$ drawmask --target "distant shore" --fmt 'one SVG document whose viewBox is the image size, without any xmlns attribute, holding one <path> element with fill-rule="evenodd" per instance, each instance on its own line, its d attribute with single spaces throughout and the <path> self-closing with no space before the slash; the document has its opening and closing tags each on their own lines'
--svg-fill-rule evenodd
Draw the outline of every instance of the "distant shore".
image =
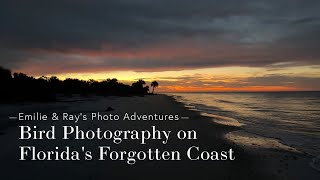
<svg viewBox="0 0 320 180">
<path fill-rule="evenodd" d="M 118 179 L 202 179 L 300 179 L 304 178 L 311 179 L 317 179 L 316 174 L 302 168 L 305 160 L 297 155 L 281 151 L 275 152 L 262 151 L 255 149 L 249 150 L 225 139 L 225 134 L 242 128 L 217 124 L 212 121 L 212 117 L 201 116 L 200 113 L 185 108 L 183 104 L 166 95 L 154 95 L 156 96 L 132 97 L 105 97 L 95 96 L 70 98 L 75 100 L 61 101 L 45 103 L 28 103 L 0 105 L 2 109 L 0 116 L 1 132 L 0 138 L 1 150 L 0 148 L 1 177 L 5 179 L 19 179 L 23 178 L 32 179 L 101 179 L 105 178 Z M 105 112 L 109 106 L 114 110 L 110 113 L 122 114 L 135 112 L 139 114 L 175 114 L 189 118 L 176 121 L 121 121 L 115 122 L 105 121 L 79 122 L 79 126 L 85 129 L 93 129 L 98 127 L 112 129 L 130 129 L 143 130 L 155 126 L 160 129 L 176 132 L 182 129 L 189 130 L 196 130 L 198 134 L 198 140 L 184 141 L 174 138 L 170 139 L 165 146 L 158 141 L 150 141 L 145 146 L 133 141 L 127 141 L 123 144 L 115 145 L 103 140 L 72 140 L 68 141 L 58 140 L 29 140 L 23 141 L 19 139 L 19 131 L 18 126 L 20 122 L 13 122 L 7 118 L 19 112 L 31 112 L 38 111 L 44 113 L 59 112 L 78 113 Z M 41 148 L 52 149 L 56 146 L 62 146 L 80 147 L 84 145 L 88 148 L 93 148 L 99 145 L 109 145 L 116 150 L 145 150 L 149 148 L 158 148 L 162 150 L 178 150 L 183 153 L 191 146 L 198 146 L 207 151 L 222 151 L 232 148 L 235 152 L 236 159 L 232 161 L 191 161 L 184 158 L 180 161 L 140 161 L 133 165 L 129 165 L 122 161 L 79 161 L 75 162 L 65 161 L 18 161 L 19 145 L 34 145 Z M 22 122 L 26 124 L 35 125 L 39 128 L 46 128 L 52 124 L 46 122 Z M 62 126 L 70 123 L 60 121 L 54 125 Z M 15 169 L 20 173 L 11 173 Z"/>
</svg>

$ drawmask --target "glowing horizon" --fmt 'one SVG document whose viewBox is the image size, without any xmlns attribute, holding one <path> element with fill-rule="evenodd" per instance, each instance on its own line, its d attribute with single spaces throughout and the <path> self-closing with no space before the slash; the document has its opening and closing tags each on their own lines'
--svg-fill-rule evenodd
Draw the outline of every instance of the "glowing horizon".
<svg viewBox="0 0 320 180">
<path fill-rule="evenodd" d="M 254 92 L 259 91 L 316 91 L 320 89 L 314 88 L 305 84 L 299 84 L 303 79 L 295 83 L 295 78 L 315 79 L 320 78 L 320 74 L 318 71 L 319 66 L 298 66 L 296 67 L 291 67 L 271 70 L 267 68 L 251 67 L 231 67 L 209 68 L 175 71 L 147 72 L 123 71 L 116 71 L 92 73 L 76 73 L 54 74 L 46 74 L 43 76 L 55 76 L 62 80 L 69 78 L 74 78 L 84 80 L 94 79 L 98 81 L 105 80 L 109 78 L 116 78 L 120 82 L 127 84 L 129 84 L 140 79 L 144 79 L 149 85 L 151 81 L 155 80 L 159 82 L 158 92 L 235 92 L 250 91 Z M 283 78 L 284 73 L 287 81 L 275 82 L 263 85 L 263 81 L 275 78 Z M 259 80 L 256 82 L 251 82 L 255 80 Z"/>
<path fill-rule="evenodd" d="M 320 36 L 319 6 L 320 1 L 309 3 L 299 0 L 294 3 L 288 0 L 283 2 L 262 0 L 258 2 L 253 1 L 215 2 L 207 0 L 194 2 L 188 1 L 182 3 L 176 0 L 164 1 L 95 1 L 72 1 L 68 3 L 44 0 L 43 6 L 47 11 L 40 10 L 37 2 L 29 2 L 20 9 L 16 9 L 17 3 L 13 2 L 4 3 L 0 8 L 4 18 L 0 19 L 1 23 L 0 36 L 0 65 L 15 72 L 20 72 L 36 77 L 43 76 L 56 76 L 62 79 L 69 78 L 76 78 L 85 80 L 92 79 L 100 80 L 110 78 L 116 78 L 120 81 L 129 84 L 138 79 L 143 79 L 147 81 L 158 80 L 159 86 L 158 91 L 286 91 L 303 90 L 320 90 L 320 53 L 318 40 Z"/>
</svg>

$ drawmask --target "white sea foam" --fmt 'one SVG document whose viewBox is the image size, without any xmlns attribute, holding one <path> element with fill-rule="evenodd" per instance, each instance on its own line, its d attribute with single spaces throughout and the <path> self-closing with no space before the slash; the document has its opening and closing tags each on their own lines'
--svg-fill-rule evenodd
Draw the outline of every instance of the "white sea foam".
<svg viewBox="0 0 320 180">
<path fill-rule="evenodd" d="M 233 126 L 240 127 L 244 125 L 245 124 L 241 123 L 235 119 L 234 118 L 221 116 L 207 113 L 201 113 L 202 116 L 204 116 L 213 118 L 213 121 L 216 123 L 224 125 Z"/>
</svg>

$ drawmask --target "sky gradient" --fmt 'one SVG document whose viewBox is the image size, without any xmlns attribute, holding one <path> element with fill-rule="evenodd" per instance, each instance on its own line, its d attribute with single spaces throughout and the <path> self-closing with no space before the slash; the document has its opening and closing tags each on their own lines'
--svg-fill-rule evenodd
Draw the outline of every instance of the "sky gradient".
<svg viewBox="0 0 320 180">
<path fill-rule="evenodd" d="M 100 80 L 114 77 L 127 84 L 141 78 L 149 82 L 156 79 L 160 84 L 159 91 L 269 91 L 320 90 L 320 10 L 320 1 L 314 0 L 232 0 L 217 1 L 213 0 L 110 0 L 106 1 L 98 0 L 57 0 L 53 1 L 43 0 L 2 0 L 0 4 L 0 66 L 35 76 L 57 76 L 61 78 L 71 77 L 83 79 L 95 79 Z"/>
</svg>

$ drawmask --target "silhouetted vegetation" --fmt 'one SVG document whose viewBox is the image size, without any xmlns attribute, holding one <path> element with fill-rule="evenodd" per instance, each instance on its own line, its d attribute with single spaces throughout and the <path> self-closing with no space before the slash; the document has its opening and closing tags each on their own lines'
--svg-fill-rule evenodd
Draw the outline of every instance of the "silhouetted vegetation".
<svg viewBox="0 0 320 180">
<path fill-rule="evenodd" d="M 0 67 L 0 80 L 1 84 L 0 97 L 0 102 L 8 102 L 31 101 L 48 101 L 55 100 L 57 95 L 70 95 L 74 94 L 87 95 L 92 94 L 105 96 L 114 95 L 119 96 L 142 95 L 148 94 L 149 90 L 149 86 L 146 86 L 145 81 L 141 80 L 134 82 L 131 86 L 121 83 L 116 79 L 108 79 L 103 81 L 89 80 L 88 81 L 76 79 L 69 78 L 64 80 L 60 80 L 56 77 L 44 77 L 36 78 L 26 75 L 22 73 L 14 73 L 12 74 L 10 70 Z"/>
<path fill-rule="evenodd" d="M 152 92 L 153 95 L 154 93 L 154 89 L 158 87 L 158 82 L 157 81 L 153 81 L 152 83 L 151 81 L 151 87 L 153 87 Z"/>
</svg>

